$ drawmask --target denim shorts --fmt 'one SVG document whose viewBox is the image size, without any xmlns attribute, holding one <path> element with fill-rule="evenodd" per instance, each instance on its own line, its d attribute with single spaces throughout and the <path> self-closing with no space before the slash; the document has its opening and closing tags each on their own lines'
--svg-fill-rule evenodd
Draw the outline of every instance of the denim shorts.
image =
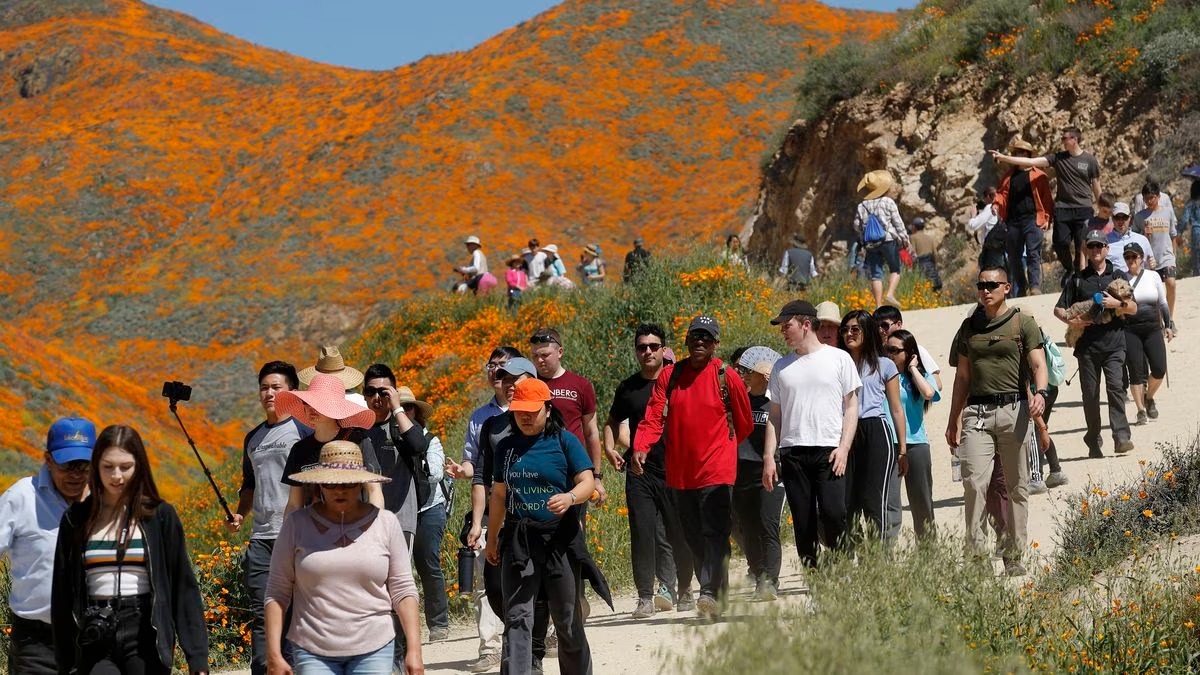
<svg viewBox="0 0 1200 675">
<path fill-rule="evenodd" d="M 894 240 L 888 240 L 876 247 L 867 249 L 865 263 L 870 280 L 881 280 L 883 276 L 883 269 L 886 264 L 890 273 L 898 274 L 901 270 L 898 242 Z"/>
<path fill-rule="evenodd" d="M 342 675 L 350 673 L 357 675 L 391 675 L 393 668 L 394 639 L 373 652 L 353 656 L 339 657 L 327 657 L 311 653 L 297 645 L 294 649 L 294 675 Z"/>
</svg>

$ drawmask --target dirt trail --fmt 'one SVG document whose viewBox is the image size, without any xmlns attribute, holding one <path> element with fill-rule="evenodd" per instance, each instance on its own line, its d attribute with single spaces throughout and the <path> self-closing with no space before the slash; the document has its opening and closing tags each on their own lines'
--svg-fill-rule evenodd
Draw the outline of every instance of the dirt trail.
<svg viewBox="0 0 1200 675">
<path fill-rule="evenodd" d="M 1179 281 L 1175 320 L 1181 334 L 1168 345 L 1171 385 L 1156 397 L 1161 416 L 1146 426 L 1132 428 L 1135 450 L 1126 456 L 1114 457 L 1112 439 L 1105 430 L 1105 459 L 1089 460 L 1083 442 L 1084 422 L 1078 381 L 1063 387 L 1052 416 L 1052 431 L 1070 484 L 1030 498 L 1029 541 L 1038 543 L 1037 554 L 1048 555 L 1056 546 L 1054 535 L 1056 517 L 1089 482 L 1110 486 L 1137 473 L 1139 460 L 1152 460 L 1162 456 L 1156 444 L 1180 441 L 1196 433 L 1196 418 L 1189 402 L 1200 395 L 1200 380 L 1189 377 L 1200 364 L 1200 279 Z M 664 671 L 663 656 L 678 653 L 686 644 L 720 628 L 699 622 L 692 613 L 663 612 L 650 619 L 637 621 L 629 617 L 636 600 L 627 590 L 616 598 L 616 613 L 594 600 L 587 631 L 597 673 L 650 673 Z M 954 373 L 946 366 L 949 341 L 970 307 L 962 305 L 953 307 L 905 313 L 905 325 L 942 365 L 946 399 L 930 408 L 928 424 L 934 455 L 934 490 L 937 521 L 941 530 L 962 529 L 962 488 L 950 479 L 950 456 L 943 438 L 948 412 L 948 396 Z M 478 644 L 473 625 L 455 625 L 450 640 L 423 648 L 428 674 L 460 673 L 476 658 Z M 1051 337 L 1061 342 L 1065 325 L 1053 318 L 1052 308 L 1057 296 L 1042 296 L 1014 301 L 1023 311 L 1032 312 Z M 794 548 L 785 547 L 781 590 L 783 602 L 802 602 L 798 560 Z M 1069 349 L 1064 348 L 1069 375 L 1075 371 L 1075 361 Z M 735 560 L 730 577 L 740 577 L 745 564 Z M 556 660 L 546 660 L 546 673 L 559 673 Z M 754 612 L 755 606 L 742 604 L 736 612 Z M 905 527 L 911 530 L 911 518 L 905 506 Z M 1135 409 L 1131 402 L 1128 408 L 1132 420 Z M 745 589 L 735 591 L 744 597 Z"/>
</svg>

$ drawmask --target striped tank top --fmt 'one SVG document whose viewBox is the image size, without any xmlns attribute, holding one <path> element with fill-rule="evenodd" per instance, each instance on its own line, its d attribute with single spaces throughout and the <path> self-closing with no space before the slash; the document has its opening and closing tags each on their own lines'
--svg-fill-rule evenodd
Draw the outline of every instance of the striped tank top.
<svg viewBox="0 0 1200 675">
<path fill-rule="evenodd" d="M 83 562 L 89 597 L 103 599 L 119 596 L 128 597 L 150 593 L 150 587 L 145 546 L 141 528 L 135 526 L 123 559 L 118 566 L 118 533 L 114 527 L 95 533 L 88 540 L 84 549 Z"/>
</svg>

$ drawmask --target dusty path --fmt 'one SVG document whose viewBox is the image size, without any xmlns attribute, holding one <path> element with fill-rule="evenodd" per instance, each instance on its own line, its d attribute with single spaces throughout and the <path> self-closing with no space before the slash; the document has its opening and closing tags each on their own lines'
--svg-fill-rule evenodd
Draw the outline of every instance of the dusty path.
<svg viewBox="0 0 1200 675">
<path fill-rule="evenodd" d="M 1057 514 L 1068 507 L 1067 498 L 1078 494 L 1089 481 L 1108 486 L 1138 472 L 1138 460 L 1157 458 L 1162 454 L 1155 444 L 1180 440 L 1196 432 L 1197 418 L 1190 403 L 1200 399 L 1200 378 L 1191 379 L 1200 367 L 1200 280 L 1190 279 L 1179 282 L 1175 319 L 1181 334 L 1168 346 L 1171 386 L 1156 397 L 1161 417 L 1144 427 L 1133 427 L 1134 451 L 1127 456 L 1113 457 L 1111 437 L 1105 436 L 1106 459 L 1090 460 L 1082 441 L 1084 423 L 1078 382 L 1063 387 L 1052 417 L 1052 429 L 1070 485 L 1031 498 L 1029 534 L 1043 556 L 1054 549 L 1054 523 Z M 636 599 L 627 592 L 617 598 L 615 614 L 594 600 L 587 630 L 597 673 L 653 673 L 674 670 L 663 666 L 663 655 L 680 653 L 688 643 L 720 628 L 699 623 L 692 614 L 662 613 L 649 620 L 634 621 L 629 615 Z M 945 400 L 930 408 L 928 429 L 933 442 L 936 517 L 943 530 L 962 526 L 962 488 L 951 481 L 949 455 L 943 437 L 949 405 Z M 954 373 L 945 366 L 950 339 L 970 307 L 962 306 L 905 313 L 905 324 L 941 363 L 947 399 Z M 476 658 L 478 645 L 473 625 L 452 626 L 452 640 L 424 647 L 428 674 L 464 673 L 465 665 Z M 1023 311 L 1032 312 L 1051 336 L 1061 342 L 1065 326 L 1051 316 L 1055 295 L 1017 300 Z M 785 548 L 781 589 L 783 602 L 798 602 L 799 566 L 794 549 Z M 546 660 L 546 673 L 559 673 L 556 660 Z M 1069 374 L 1075 371 L 1075 360 L 1065 347 Z M 744 568 L 737 562 L 730 577 L 737 577 Z M 912 526 L 906 509 L 905 528 Z M 1132 419 L 1135 409 L 1131 402 L 1128 407 Z M 737 611 L 754 611 L 751 605 Z"/>
</svg>

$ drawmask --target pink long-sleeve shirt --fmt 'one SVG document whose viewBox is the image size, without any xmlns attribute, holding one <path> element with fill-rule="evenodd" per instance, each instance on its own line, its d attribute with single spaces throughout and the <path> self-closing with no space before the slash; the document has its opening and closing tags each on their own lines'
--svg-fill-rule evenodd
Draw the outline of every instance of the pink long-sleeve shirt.
<svg viewBox="0 0 1200 675">
<path fill-rule="evenodd" d="M 369 653 L 384 647 L 395 635 L 390 612 L 405 598 L 418 596 L 411 568 L 410 553 L 395 513 L 374 509 L 360 520 L 345 524 L 323 518 L 310 506 L 291 513 L 284 522 L 274 547 L 265 603 L 276 602 L 286 609 L 291 604 L 293 612 L 288 638 L 305 650 L 321 656 L 344 657 Z"/>
</svg>

